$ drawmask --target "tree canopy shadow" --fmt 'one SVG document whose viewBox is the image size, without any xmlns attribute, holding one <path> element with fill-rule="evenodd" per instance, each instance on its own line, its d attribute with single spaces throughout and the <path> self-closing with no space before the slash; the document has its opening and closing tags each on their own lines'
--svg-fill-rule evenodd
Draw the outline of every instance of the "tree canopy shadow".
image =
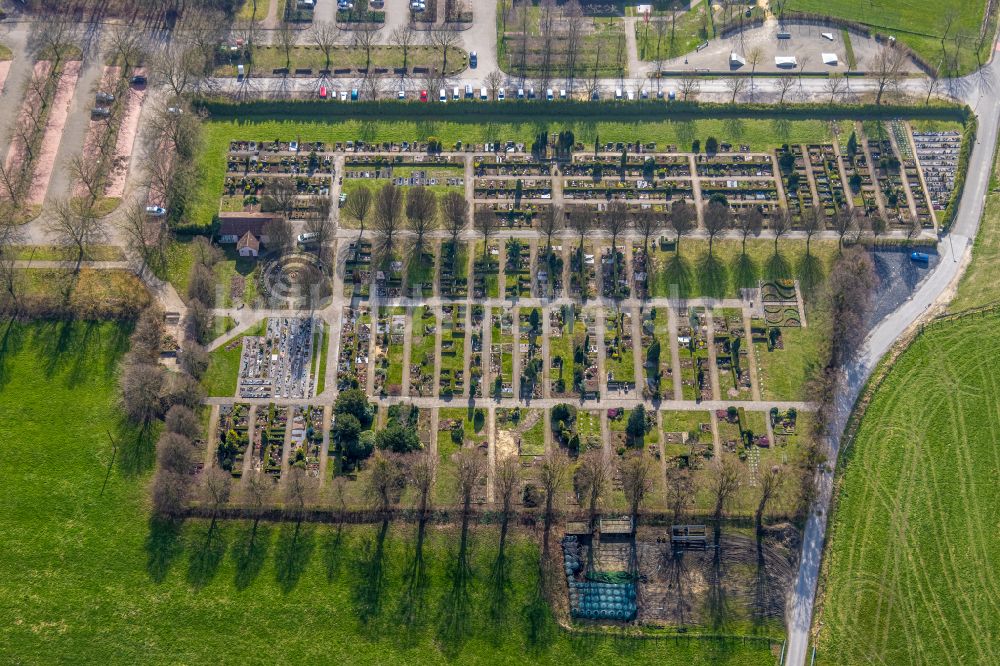
<svg viewBox="0 0 1000 666">
<path fill-rule="evenodd" d="M 381 616 L 385 582 L 385 545 L 389 529 L 389 520 L 383 520 L 379 529 L 373 539 L 367 540 L 358 553 L 357 568 L 357 585 L 354 590 L 354 599 L 359 621 L 364 625 L 370 624 Z"/>
<path fill-rule="evenodd" d="M 298 522 L 293 525 L 284 523 L 279 531 L 275 554 L 275 566 L 276 580 L 284 593 L 292 591 L 297 585 L 314 549 L 314 538 L 315 526 Z"/>
<path fill-rule="evenodd" d="M 796 268 L 796 272 L 803 292 L 807 294 L 812 294 L 822 283 L 825 277 L 822 262 L 814 255 L 809 253 L 803 255 L 800 259 Z"/>
<path fill-rule="evenodd" d="M 338 523 L 332 530 L 328 532 L 323 540 L 323 562 L 328 582 L 333 582 L 341 570 L 343 562 L 343 553 L 344 529 L 342 523 Z"/>
<path fill-rule="evenodd" d="M 721 298 L 725 296 L 728 283 L 728 272 L 724 263 L 713 254 L 707 253 L 700 258 L 698 264 L 699 286 L 703 296 Z"/>
<path fill-rule="evenodd" d="M 510 572 L 510 562 L 505 550 L 499 549 L 491 567 L 487 595 L 490 621 L 494 641 L 498 643 L 502 641 L 509 630 L 510 620 L 510 604 L 512 593 L 512 586 Z"/>
<path fill-rule="evenodd" d="M 183 552 L 183 545 L 180 539 L 182 525 L 181 521 L 160 518 L 154 516 L 149 519 L 148 525 L 149 529 L 144 546 L 147 556 L 146 570 L 153 582 L 159 583 L 164 580 L 173 562 Z"/>
<path fill-rule="evenodd" d="M 451 561 L 448 574 L 448 587 L 440 604 L 441 620 L 438 635 L 444 653 L 453 657 L 459 652 L 472 627 L 471 618 L 472 610 L 471 595 L 474 582 L 474 572 L 471 565 L 467 530 L 463 530 L 457 551 Z"/>
<path fill-rule="evenodd" d="M 731 270 L 735 280 L 737 288 L 752 288 L 757 286 L 759 275 L 759 267 L 750 255 L 746 254 L 741 254 L 734 260 Z"/>
<path fill-rule="evenodd" d="M 10 364 L 13 358 L 23 347 L 25 335 L 23 326 L 19 325 L 12 317 L 6 323 L 3 328 L 2 336 L 0 336 L 0 391 L 9 383 L 11 378 L 10 371 Z"/>
<path fill-rule="evenodd" d="M 423 624 L 427 606 L 427 592 L 429 583 L 423 549 L 426 531 L 426 520 L 418 521 L 417 533 L 408 565 L 404 574 L 404 589 L 399 602 L 399 614 L 406 628 L 411 630 Z"/>
<path fill-rule="evenodd" d="M 270 526 L 255 521 L 242 526 L 233 545 L 231 552 L 235 567 L 234 584 L 238 590 L 243 590 L 250 586 L 259 575 L 262 570 L 269 549 L 272 531 Z"/>
<path fill-rule="evenodd" d="M 188 560 L 187 581 L 194 589 L 201 589 L 213 579 L 223 558 L 227 546 L 225 536 L 217 521 L 212 520 L 206 527 L 199 523 L 192 524 L 188 531 L 189 542 L 188 547 Z"/>
<path fill-rule="evenodd" d="M 663 278 L 665 281 L 666 293 L 671 294 L 675 286 L 678 297 L 683 298 L 690 296 L 692 275 L 691 266 L 689 262 L 678 253 L 674 253 L 672 257 L 667 260 L 664 267 Z"/>
<path fill-rule="evenodd" d="M 159 429 L 151 425 L 143 426 L 135 426 L 127 423 L 123 417 L 120 422 L 117 429 L 116 438 L 120 448 L 118 463 L 119 469 L 125 478 L 133 478 L 154 467 L 156 454 L 156 444 Z"/>
<path fill-rule="evenodd" d="M 765 275 L 768 280 L 774 280 L 787 279 L 793 277 L 791 265 L 780 251 L 771 255 L 767 262 L 765 270 Z"/>
</svg>

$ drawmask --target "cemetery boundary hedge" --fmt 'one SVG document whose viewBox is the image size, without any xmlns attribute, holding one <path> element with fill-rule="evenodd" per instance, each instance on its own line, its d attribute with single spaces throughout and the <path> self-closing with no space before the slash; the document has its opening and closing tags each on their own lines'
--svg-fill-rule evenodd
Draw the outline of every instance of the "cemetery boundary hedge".
<svg viewBox="0 0 1000 666">
<path fill-rule="evenodd" d="M 958 162 L 956 169 L 954 185 L 951 198 L 939 221 L 940 233 L 946 233 L 950 228 L 958 209 L 962 197 L 968 170 L 972 147 L 976 140 L 978 125 L 978 120 L 973 114 L 969 114 L 969 119 L 965 124 Z"/>
<path fill-rule="evenodd" d="M 551 112 L 552 119 L 649 120 L 717 118 L 768 118 L 838 120 L 905 119 L 951 120 L 966 123 L 973 115 L 969 106 L 952 104 L 908 105 L 865 104 L 839 105 L 812 103 L 781 106 L 755 103 L 734 104 L 684 101 L 665 102 L 657 100 L 625 102 L 599 101 L 526 101 L 486 102 L 475 100 L 456 100 L 443 104 L 431 102 L 365 101 L 346 103 L 317 100 L 266 100 L 243 102 L 215 98 L 196 100 L 196 106 L 214 118 L 243 120 L 268 119 L 336 120 L 361 118 L 389 120 L 412 120 L 416 118 L 448 119 L 461 121 L 510 119 L 537 123 L 540 115 Z"/>
</svg>

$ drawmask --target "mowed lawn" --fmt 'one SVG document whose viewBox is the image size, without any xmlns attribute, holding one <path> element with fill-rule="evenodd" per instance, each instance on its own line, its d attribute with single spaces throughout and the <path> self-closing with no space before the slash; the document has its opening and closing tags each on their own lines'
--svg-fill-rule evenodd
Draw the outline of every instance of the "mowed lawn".
<svg viewBox="0 0 1000 666">
<path fill-rule="evenodd" d="M 825 563 L 825 600 L 819 617 L 818 662 L 826 664 L 997 664 L 1000 660 L 1000 541 L 996 534 L 1000 503 L 996 482 L 1000 466 L 1000 366 L 995 349 L 1000 342 L 1000 314 L 933 324 L 899 359 L 866 412 L 845 472 Z"/>
<path fill-rule="evenodd" d="M 959 34 L 967 35 L 959 50 L 961 72 L 972 71 L 977 65 L 976 50 L 986 4 L 985 0 L 944 0 L 940 2 L 926 2 L 918 0 L 791 0 L 786 5 L 787 9 L 838 17 L 872 26 L 874 32 L 892 34 L 912 47 L 932 64 L 940 66 L 942 59 L 942 36 L 951 58 L 956 48 L 955 36 Z M 988 36 L 983 46 L 982 62 L 988 61 L 992 40 Z M 946 16 L 953 17 L 950 28 Z"/>
<path fill-rule="evenodd" d="M 683 639 L 647 640 L 570 635 L 557 628 L 546 608 L 536 602 L 538 548 L 524 535 L 516 535 L 510 550 L 511 583 L 507 602 L 497 619 L 488 615 L 492 589 L 488 576 L 495 553 L 493 527 L 473 531 L 473 581 L 460 606 L 448 577 L 458 542 L 455 532 L 432 527 L 426 546 L 428 582 L 415 624 L 402 621 L 404 571 L 411 555 L 413 526 L 391 526 L 384 542 L 384 570 L 377 576 L 375 528 L 346 529 L 261 525 L 251 549 L 249 524 L 223 524 L 210 535 L 206 522 L 167 526 L 149 522 L 146 494 L 153 448 L 121 433 L 116 413 L 116 364 L 127 344 L 127 330 L 111 325 L 37 325 L 9 328 L 4 322 L 0 339 L 0 435 L 4 444 L 4 463 L 0 468 L 0 535 L 0 663 L 224 663 L 485 664 L 544 663 L 773 664 L 776 658 L 767 646 Z M 107 429 L 120 445 L 106 488 L 102 489 L 113 452 Z M 447 630 L 456 616 L 466 621 L 464 639 Z"/>
</svg>

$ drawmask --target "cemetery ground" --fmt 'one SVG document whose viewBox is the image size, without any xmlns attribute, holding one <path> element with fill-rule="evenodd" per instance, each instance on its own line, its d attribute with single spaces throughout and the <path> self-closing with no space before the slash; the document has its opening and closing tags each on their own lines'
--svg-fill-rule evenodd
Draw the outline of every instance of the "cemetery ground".
<svg viewBox="0 0 1000 666">
<path fill-rule="evenodd" d="M 995 356 L 1000 318 L 996 310 L 930 323 L 893 365 L 868 406 L 851 447 L 842 454 L 843 474 L 825 562 L 820 609 L 814 625 L 818 631 L 817 664 L 863 663 L 878 654 L 885 663 L 944 662 L 957 658 L 968 662 L 995 663 L 999 658 L 996 637 L 1000 582 L 997 577 L 1000 550 L 990 528 L 1000 507 L 994 488 L 998 461 L 994 434 L 1000 427 L 996 410 L 1000 372 Z"/>
<path fill-rule="evenodd" d="M 447 659 L 476 664 L 522 660 L 527 653 L 535 663 L 632 663 L 639 660 L 670 664 L 773 664 L 775 655 L 765 643 L 673 639 L 641 640 L 564 631 L 537 599 L 537 539 L 516 532 L 508 549 L 514 565 L 507 604 L 498 621 L 491 616 L 489 573 L 495 553 L 495 530 L 484 526 L 473 530 L 473 583 L 468 601 L 467 635 L 455 637 L 446 621 L 454 610 L 450 569 L 457 537 L 447 528 L 433 528 L 425 543 L 428 578 L 424 609 L 411 624 L 401 624 L 399 612 L 406 588 L 405 569 L 412 560 L 412 524 L 392 524 L 381 542 L 376 528 L 260 523 L 253 538 L 253 525 L 239 521 L 162 523 L 149 519 L 148 490 L 156 432 L 141 438 L 119 427 L 116 382 L 118 362 L 128 347 L 128 330 L 117 325 L 74 323 L 4 325 L 0 359 L 0 412 L 18 415 L 0 423 L 9 463 L 0 468 L 0 481 L 6 489 L 0 523 L 7 545 L 0 554 L 0 608 L 9 620 L 0 629 L 0 660 L 50 661 L 54 650 L 87 661 L 117 663 L 260 659 L 271 661 L 339 660 L 354 663 L 439 663 Z M 376 598 L 371 580 L 382 581 Z"/>
</svg>

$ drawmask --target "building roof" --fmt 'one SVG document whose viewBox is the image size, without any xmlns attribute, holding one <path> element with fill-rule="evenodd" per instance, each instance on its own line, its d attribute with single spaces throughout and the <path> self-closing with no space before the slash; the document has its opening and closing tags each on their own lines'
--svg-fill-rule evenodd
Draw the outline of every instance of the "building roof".
<svg viewBox="0 0 1000 666">
<path fill-rule="evenodd" d="M 259 252 L 260 246 L 260 242 L 256 236 L 249 231 L 247 231 L 240 239 L 237 244 L 237 250 L 240 250 L 244 248 L 249 248 L 255 252 Z"/>
<path fill-rule="evenodd" d="M 219 236 L 234 236 L 241 239 L 248 231 L 259 238 L 263 235 L 267 225 L 281 218 L 270 213 L 240 212 L 233 213 L 220 213 L 220 221 Z"/>
</svg>

